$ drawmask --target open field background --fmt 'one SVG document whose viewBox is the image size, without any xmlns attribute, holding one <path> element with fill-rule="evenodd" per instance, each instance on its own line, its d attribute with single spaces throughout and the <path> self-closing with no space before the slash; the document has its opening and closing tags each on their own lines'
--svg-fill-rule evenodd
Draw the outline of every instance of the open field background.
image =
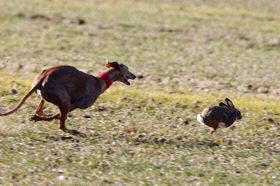
<svg viewBox="0 0 280 186">
<path fill-rule="evenodd" d="M 59 131 L 57 121 L 49 123 L 42 122 L 34 124 L 28 120 L 39 100 L 34 94 L 16 114 L 0 118 L 0 184 L 17 184 L 21 185 L 40 184 L 64 184 L 93 185 L 97 184 L 132 185 L 184 185 L 188 184 L 217 185 L 280 185 L 280 98 L 280 0 L 272 0 L 193 1 L 121 0 L 115 1 L 65 0 L 0 0 L 0 113 L 16 104 L 29 89 L 32 81 L 36 74 L 46 67 L 65 64 L 72 65 L 92 74 L 96 74 L 103 70 L 106 60 L 117 60 L 127 65 L 138 77 L 130 87 L 117 83 L 98 99 L 97 103 L 90 109 L 83 111 L 73 111 L 67 121 L 67 126 L 85 133 L 87 137 L 72 136 Z M 205 106 L 216 103 L 226 97 L 230 97 L 242 111 L 244 119 L 229 129 L 219 130 L 213 135 L 208 135 L 208 128 L 197 123 L 195 117 Z M 56 108 L 47 104 L 47 112 L 55 112 Z"/>
</svg>

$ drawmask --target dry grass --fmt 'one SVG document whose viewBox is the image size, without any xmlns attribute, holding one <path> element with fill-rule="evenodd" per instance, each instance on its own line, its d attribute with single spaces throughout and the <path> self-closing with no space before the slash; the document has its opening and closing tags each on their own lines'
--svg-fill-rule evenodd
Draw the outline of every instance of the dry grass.
<svg viewBox="0 0 280 186">
<path fill-rule="evenodd" d="M 16 114 L 0 119 L 0 184 L 79 185 L 106 184 L 123 185 L 183 185 L 187 184 L 218 185 L 279 185 L 280 163 L 279 129 L 280 113 L 279 96 L 276 91 L 279 87 L 280 31 L 279 3 L 273 0 L 265 1 L 250 0 L 245 2 L 237 0 L 229 2 L 221 1 L 118 1 L 67 1 L 51 0 L 0 1 L 0 96 L 0 111 L 8 109 L 8 105 L 15 105 L 29 88 L 33 77 L 44 67 L 60 64 L 73 65 L 92 74 L 96 74 L 103 69 L 103 65 L 106 59 L 117 60 L 126 64 L 140 77 L 129 87 L 117 84 L 100 97 L 94 107 L 84 111 L 74 111 L 68 119 L 67 126 L 88 134 L 85 138 L 68 135 L 58 130 L 57 122 L 46 123 L 42 122 L 34 124 L 27 119 L 32 113 L 38 100 L 34 95 Z M 244 119 L 229 129 L 219 131 L 213 135 L 208 135 L 208 128 L 197 123 L 194 118 L 205 106 L 216 103 L 226 97 L 232 98 L 243 113 Z M 56 112 L 54 107 L 47 105 L 47 112 Z"/>
</svg>

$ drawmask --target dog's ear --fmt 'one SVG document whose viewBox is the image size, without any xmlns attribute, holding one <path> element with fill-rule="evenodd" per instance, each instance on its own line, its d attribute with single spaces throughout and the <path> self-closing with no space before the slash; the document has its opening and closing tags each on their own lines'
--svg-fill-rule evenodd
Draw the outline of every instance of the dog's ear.
<svg viewBox="0 0 280 186">
<path fill-rule="evenodd" d="M 121 69 L 120 68 L 118 62 L 114 61 L 116 62 L 107 62 L 107 64 L 105 65 L 107 68 L 111 68 L 111 67 L 117 70 Z"/>
</svg>

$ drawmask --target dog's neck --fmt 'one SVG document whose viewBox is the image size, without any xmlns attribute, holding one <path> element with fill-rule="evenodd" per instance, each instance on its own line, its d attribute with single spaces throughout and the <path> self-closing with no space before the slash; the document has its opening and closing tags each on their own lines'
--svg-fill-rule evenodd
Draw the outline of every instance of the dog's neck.
<svg viewBox="0 0 280 186">
<path fill-rule="evenodd" d="M 110 87 L 112 83 L 116 81 L 120 76 L 120 72 L 114 69 L 114 68 L 110 68 L 106 70 L 107 71 L 102 72 L 98 75 L 101 87 L 101 92 L 103 92 Z"/>
</svg>

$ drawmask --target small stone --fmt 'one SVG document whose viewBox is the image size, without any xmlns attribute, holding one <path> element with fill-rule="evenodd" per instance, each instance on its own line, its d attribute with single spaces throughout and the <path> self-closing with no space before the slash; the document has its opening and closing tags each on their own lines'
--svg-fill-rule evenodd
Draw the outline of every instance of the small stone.
<svg viewBox="0 0 280 186">
<path fill-rule="evenodd" d="M 83 115 L 84 118 L 91 118 L 91 116 L 89 115 Z"/>
<path fill-rule="evenodd" d="M 184 123 L 186 125 L 188 125 L 190 123 L 189 120 L 185 120 Z"/>
<path fill-rule="evenodd" d="M 271 118 L 269 118 L 267 119 L 269 123 L 275 123 L 275 121 Z"/>
<path fill-rule="evenodd" d="M 21 65 L 20 63 L 17 67 L 17 69 L 22 69 L 23 67 L 22 63 Z"/>
<path fill-rule="evenodd" d="M 15 89 L 11 89 L 11 94 L 13 95 L 17 94 L 17 90 Z"/>
<path fill-rule="evenodd" d="M 156 143 L 160 140 L 158 139 L 160 138 L 156 137 L 152 139 L 154 140 L 153 141 Z"/>
<path fill-rule="evenodd" d="M 35 15 L 31 15 L 30 18 L 31 19 L 39 19 L 49 21 L 50 19 L 50 18 L 44 15 L 38 14 L 33 14 Z"/>
<path fill-rule="evenodd" d="M 276 89 L 273 89 L 271 92 L 271 93 L 276 95 L 280 95 L 280 88 Z"/>
<path fill-rule="evenodd" d="M 176 139 L 178 140 L 182 140 L 183 138 L 183 136 L 177 136 Z"/>
<path fill-rule="evenodd" d="M 253 87 L 254 86 L 250 84 L 248 85 L 247 86 L 248 90 L 251 90 Z"/>
<path fill-rule="evenodd" d="M 106 110 L 106 107 L 102 106 L 98 106 L 97 109 L 97 111 L 101 112 Z"/>
<path fill-rule="evenodd" d="M 257 89 L 257 93 L 265 94 L 269 93 L 269 89 L 266 87 L 260 87 Z"/>
<path fill-rule="evenodd" d="M 58 175 L 58 179 L 62 181 L 65 180 L 65 176 L 64 175 L 60 175 L 59 177 Z"/>
<path fill-rule="evenodd" d="M 61 169 L 57 170 L 58 173 L 63 173 L 65 172 Z"/>
<path fill-rule="evenodd" d="M 86 24 L 86 21 L 83 19 L 80 18 L 77 20 L 79 25 L 83 25 Z"/>
<path fill-rule="evenodd" d="M 146 133 L 143 133 L 139 134 L 138 138 L 144 138 L 146 135 Z"/>
<path fill-rule="evenodd" d="M 159 142 L 162 143 L 166 142 L 168 140 L 165 138 L 161 138 Z"/>
<path fill-rule="evenodd" d="M 125 133 L 133 133 L 137 132 L 137 128 L 133 126 L 125 126 L 123 130 Z"/>
<path fill-rule="evenodd" d="M 20 12 L 16 14 L 17 17 L 24 18 L 25 16 L 25 14 L 21 12 Z"/>
<path fill-rule="evenodd" d="M 143 79 L 144 77 L 144 75 L 140 74 L 138 76 L 137 74 L 137 79 Z"/>
</svg>

